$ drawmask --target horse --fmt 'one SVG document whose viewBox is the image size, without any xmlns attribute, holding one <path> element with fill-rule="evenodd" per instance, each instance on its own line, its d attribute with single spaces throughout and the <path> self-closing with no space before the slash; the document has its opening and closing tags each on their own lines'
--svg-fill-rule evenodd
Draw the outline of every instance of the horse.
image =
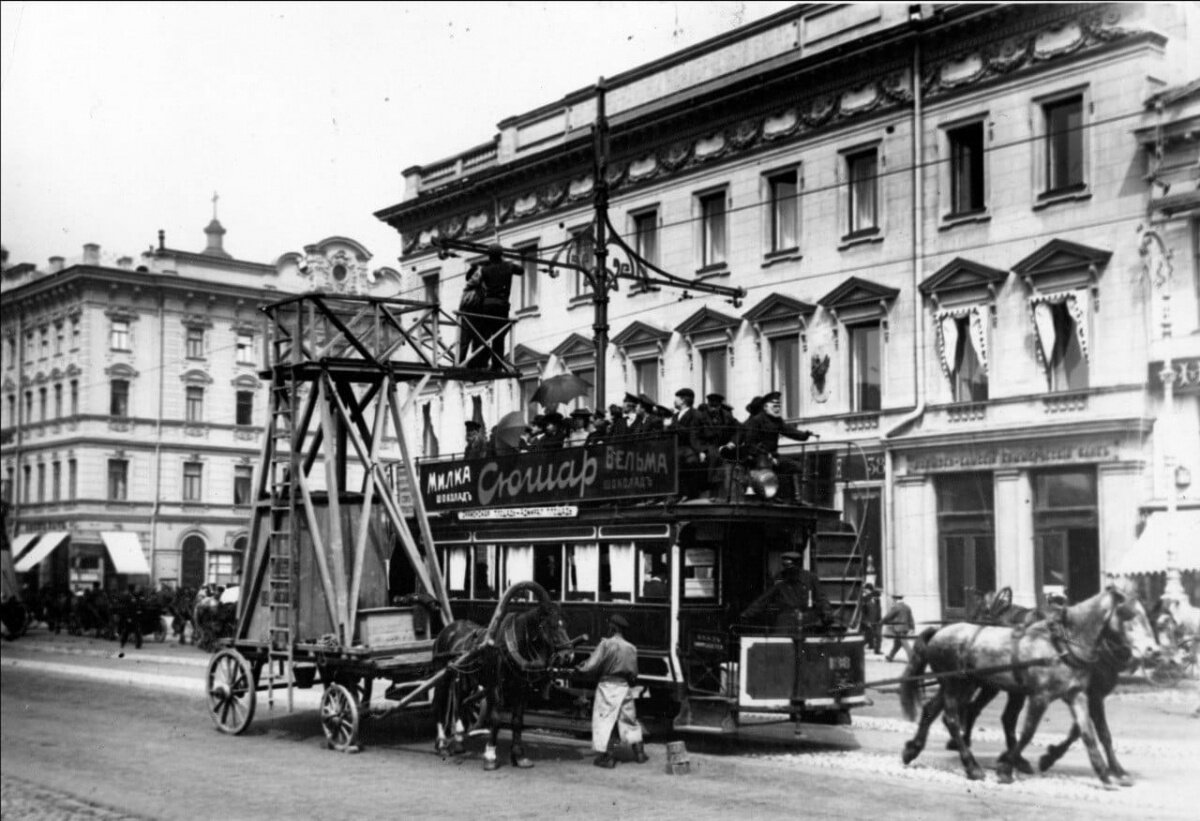
<svg viewBox="0 0 1200 821">
<path fill-rule="evenodd" d="M 530 768 L 534 763 L 526 756 L 522 741 L 524 713 L 530 690 L 548 685 L 553 669 L 571 662 L 574 644 L 566 633 L 560 609 L 541 586 L 533 582 L 519 582 L 505 592 L 487 629 L 467 620 L 454 620 L 439 632 L 433 649 L 435 664 L 448 671 L 437 684 L 434 695 L 434 714 L 438 719 L 435 751 L 457 755 L 463 752 L 464 718 L 471 714 L 473 704 L 480 710 L 478 725 L 488 730 L 488 740 L 484 755 L 484 769 L 490 771 L 498 769 L 496 750 L 500 724 L 498 707 L 510 710 L 512 741 L 510 761 L 515 768 Z M 531 590 L 539 601 L 533 609 L 515 613 L 504 613 L 516 594 Z"/>
<path fill-rule="evenodd" d="M 1011 702 L 1005 713 L 1006 749 L 997 764 L 1001 782 L 1012 782 L 1012 768 L 1031 739 L 1049 703 L 1060 698 L 1067 703 L 1087 747 L 1093 768 L 1104 785 L 1111 783 L 1109 770 L 1097 747 L 1089 696 L 1090 680 L 1098 664 L 1106 632 L 1131 650 L 1131 658 L 1152 658 L 1159 650 L 1139 602 L 1128 603 L 1125 595 L 1111 587 L 1094 596 L 1024 628 L 956 623 L 936 630 L 915 649 L 900 690 L 901 705 L 909 719 L 916 718 L 917 688 L 915 681 L 928 665 L 936 673 L 947 674 L 936 697 L 924 706 L 916 736 L 905 745 L 903 759 L 906 764 L 915 759 L 924 746 L 930 724 L 944 707 L 952 736 L 959 744 L 960 757 L 970 780 L 982 780 L 983 772 L 960 733 L 964 704 L 978 686 L 990 686 L 1028 698 L 1030 703 L 1020 737 L 1014 744 L 1009 738 L 1017 716 Z"/>
</svg>

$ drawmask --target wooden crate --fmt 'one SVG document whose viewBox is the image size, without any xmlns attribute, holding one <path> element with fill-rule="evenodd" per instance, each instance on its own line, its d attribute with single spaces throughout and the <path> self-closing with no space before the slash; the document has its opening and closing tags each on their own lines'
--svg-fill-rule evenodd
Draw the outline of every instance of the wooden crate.
<svg viewBox="0 0 1200 821">
<path fill-rule="evenodd" d="M 412 643 L 417 640 L 413 622 L 413 612 L 411 608 L 386 607 L 360 610 L 358 614 L 355 644 L 375 649 Z"/>
</svg>

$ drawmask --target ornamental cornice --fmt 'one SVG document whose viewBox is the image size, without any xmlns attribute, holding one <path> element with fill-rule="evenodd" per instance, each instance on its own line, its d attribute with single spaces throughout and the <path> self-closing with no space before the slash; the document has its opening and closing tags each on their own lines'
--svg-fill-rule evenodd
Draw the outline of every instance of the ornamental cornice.
<svg viewBox="0 0 1200 821">
<path fill-rule="evenodd" d="M 617 195 L 716 163 L 734 160 L 747 154 L 792 143 L 858 119 L 908 107 L 913 100 L 913 79 L 908 66 L 875 64 L 873 77 L 860 76 L 733 120 L 727 124 L 632 151 L 609 161 L 607 176 L 611 195 Z M 937 56 L 925 65 L 919 82 L 926 100 L 958 93 L 1020 71 L 1035 69 L 1053 61 L 1090 51 L 1147 32 L 1122 25 L 1122 10 L 1116 6 L 1055 7 L 996 27 L 994 20 L 984 34 L 971 38 L 945 36 L 953 47 L 934 52 Z M 404 232 L 404 257 L 429 250 L 433 239 L 440 236 L 470 239 L 586 203 L 593 190 L 592 175 L 575 170 L 573 175 L 548 181 L 543 178 L 535 187 L 509 194 Z M 634 124 L 627 133 L 614 132 L 614 144 L 647 127 Z M 498 180 L 488 185 L 495 191 Z M 705 107 L 702 100 L 693 109 Z"/>
</svg>

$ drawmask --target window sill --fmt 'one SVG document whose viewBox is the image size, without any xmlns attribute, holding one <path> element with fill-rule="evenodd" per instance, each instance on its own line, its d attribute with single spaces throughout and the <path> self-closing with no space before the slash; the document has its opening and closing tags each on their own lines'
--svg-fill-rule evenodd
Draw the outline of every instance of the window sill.
<svg viewBox="0 0 1200 821">
<path fill-rule="evenodd" d="M 569 299 L 567 309 L 569 311 L 592 304 L 593 299 L 592 295 L 588 294 L 574 296 Z"/>
<path fill-rule="evenodd" d="M 991 215 L 987 213 L 986 209 L 981 209 L 976 211 L 955 213 L 945 215 L 938 229 L 940 231 L 946 231 L 964 225 L 979 224 L 988 223 L 991 219 Z"/>
<path fill-rule="evenodd" d="M 117 353 L 132 353 L 132 350 L 128 348 L 113 347 L 110 350 Z"/>
<path fill-rule="evenodd" d="M 843 236 L 837 250 L 842 251 L 857 246 L 882 242 L 884 238 L 880 229 L 877 227 L 851 233 Z"/>
<path fill-rule="evenodd" d="M 535 305 L 517 309 L 512 316 L 524 318 L 540 316 L 539 306 Z"/>
<path fill-rule="evenodd" d="M 722 262 L 711 265 L 702 267 L 695 272 L 696 279 L 701 281 L 730 276 L 730 270 L 726 262 Z"/>
<path fill-rule="evenodd" d="M 762 264 L 762 268 L 768 268 L 780 263 L 792 261 L 798 261 L 802 260 L 802 256 L 798 248 L 791 248 L 772 252 L 765 254 Z"/>
<path fill-rule="evenodd" d="M 1032 207 L 1035 211 L 1059 204 L 1088 200 L 1093 196 L 1085 184 L 1066 188 L 1047 191 L 1038 195 L 1037 201 Z"/>
</svg>

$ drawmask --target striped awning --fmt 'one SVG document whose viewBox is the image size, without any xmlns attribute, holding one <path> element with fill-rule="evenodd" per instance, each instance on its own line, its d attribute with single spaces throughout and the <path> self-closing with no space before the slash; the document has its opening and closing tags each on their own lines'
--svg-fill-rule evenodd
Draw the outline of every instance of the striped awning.
<svg viewBox="0 0 1200 821">
<path fill-rule="evenodd" d="M 68 532 L 47 532 L 39 535 L 36 541 L 24 551 L 16 561 L 15 567 L 16 573 L 24 573 L 30 571 L 43 560 L 68 536 Z"/>
<path fill-rule="evenodd" d="M 1175 564 L 1180 571 L 1200 571 L 1200 540 L 1197 536 L 1200 531 L 1200 509 L 1187 509 L 1172 512 L 1158 511 L 1150 515 L 1140 536 L 1127 554 L 1118 563 L 1112 572 L 1118 575 L 1132 575 L 1165 572 L 1168 568 L 1168 546 L 1173 544 L 1175 555 Z M 1170 522 L 1167 516 L 1174 516 Z"/>
<path fill-rule="evenodd" d="M 124 532 L 101 532 L 101 538 L 112 560 L 116 573 L 130 575 L 150 575 L 150 569 L 142 550 L 139 537 L 136 533 Z"/>
</svg>

